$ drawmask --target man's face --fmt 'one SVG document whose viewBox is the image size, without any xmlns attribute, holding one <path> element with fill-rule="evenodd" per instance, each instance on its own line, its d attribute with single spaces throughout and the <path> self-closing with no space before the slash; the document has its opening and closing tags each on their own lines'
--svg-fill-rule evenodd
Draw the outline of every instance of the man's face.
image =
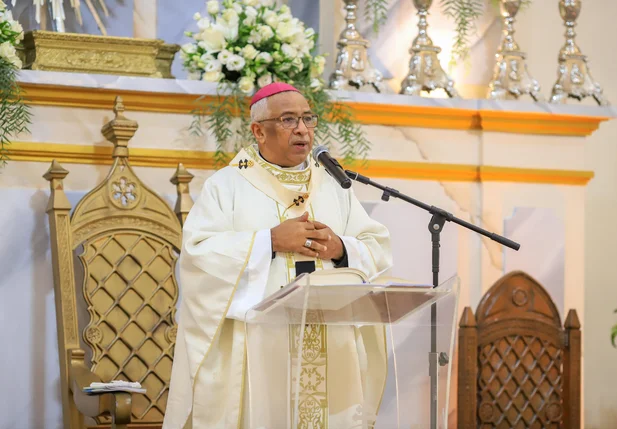
<svg viewBox="0 0 617 429">
<path fill-rule="evenodd" d="M 286 128 L 278 118 L 289 121 L 293 118 L 313 114 L 306 100 L 299 92 L 283 92 L 267 98 L 268 111 L 266 119 L 275 119 L 262 122 L 253 122 L 251 128 L 258 142 L 260 151 L 264 158 L 270 162 L 283 167 L 291 167 L 299 165 L 306 160 L 312 148 L 314 137 L 314 128 L 307 128 L 301 118 L 296 127 Z"/>
</svg>

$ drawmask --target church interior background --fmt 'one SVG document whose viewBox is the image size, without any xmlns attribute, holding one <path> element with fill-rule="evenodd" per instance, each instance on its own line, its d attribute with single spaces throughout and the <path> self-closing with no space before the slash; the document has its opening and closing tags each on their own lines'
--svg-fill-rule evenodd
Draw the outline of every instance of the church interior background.
<svg viewBox="0 0 617 429">
<path fill-rule="evenodd" d="M 475 311 L 485 293 L 502 277 L 518 270 L 526 273 L 544 287 L 556 307 L 562 327 L 571 308 L 576 310 L 582 331 L 580 426 L 589 429 L 617 428 L 617 348 L 611 344 L 611 328 L 617 324 L 617 300 L 612 248 L 617 232 L 613 214 L 617 209 L 617 111 L 609 103 L 617 103 L 616 2 L 609 0 L 583 0 L 575 38 L 607 102 L 602 105 L 591 97 L 559 103 L 549 102 L 558 71 L 558 54 L 566 39 L 558 0 L 533 0 L 515 16 L 515 37 L 530 74 L 539 84 L 539 101 L 524 93 L 517 99 L 487 98 L 504 23 L 490 0 L 470 36 L 469 59 L 448 68 L 456 28 L 437 0 L 430 9 L 428 33 L 440 49 L 439 60 L 453 81 L 459 96 L 451 98 L 442 91 L 412 95 L 398 94 L 409 70 L 409 49 L 418 32 L 417 10 L 412 0 L 388 0 L 386 21 L 376 35 L 361 12 L 355 26 L 369 42 L 368 59 L 383 78 L 383 90 L 332 90 L 355 110 L 356 117 L 372 146 L 362 173 L 413 197 L 448 210 L 456 216 L 521 243 L 521 251 L 515 252 L 450 223 L 442 234 L 441 279 L 457 274 L 461 282 L 457 321 L 467 305 Z M 63 427 L 51 234 L 47 211 L 50 183 L 43 177 L 55 158 L 69 173 L 63 180 L 63 191 L 72 207 L 108 175 L 112 145 L 100 132 L 114 117 L 114 99 L 122 96 L 125 116 L 139 125 L 128 145 L 134 170 L 146 186 L 156 192 L 173 208 L 181 191 L 177 183 L 170 183 L 179 162 L 193 175 L 189 190 L 194 201 L 203 183 L 214 171 L 212 158 L 216 145 L 212 133 L 197 137 L 190 132 L 195 98 L 216 95 L 216 83 L 189 80 L 178 51 L 171 66 L 171 78 L 123 76 L 120 69 L 108 74 L 78 71 L 22 70 L 18 77 L 33 112 L 29 131 L 12 137 L 7 162 L 0 170 L 0 340 L 0 375 L 4 387 L 0 403 L 0 429 L 54 429 Z M 39 24 L 31 1 L 13 0 L 7 6 L 26 31 L 39 29 L 58 30 L 51 5 L 63 6 L 65 33 L 101 35 L 101 23 L 108 36 L 158 40 L 181 46 L 189 41 L 184 31 L 196 31 L 195 11 L 206 15 L 204 0 L 109 0 L 80 3 L 83 24 L 79 24 L 69 1 L 46 0 Z M 376 190 L 356 183 L 353 188 L 370 215 L 390 228 L 394 251 L 394 275 L 419 283 L 430 283 L 430 237 L 426 229 L 429 218 L 425 212 L 399 201 L 384 202 Z M 347 22 L 343 0 L 288 0 L 292 13 L 319 34 L 318 53 L 328 53 L 323 77 L 327 80 L 336 67 L 337 41 Z M 457 427 L 457 374 L 455 362 L 448 415 L 452 427 Z M 100 61 L 113 68 L 114 58 Z M 71 63 L 70 56 L 58 61 Z"/>
</svg>

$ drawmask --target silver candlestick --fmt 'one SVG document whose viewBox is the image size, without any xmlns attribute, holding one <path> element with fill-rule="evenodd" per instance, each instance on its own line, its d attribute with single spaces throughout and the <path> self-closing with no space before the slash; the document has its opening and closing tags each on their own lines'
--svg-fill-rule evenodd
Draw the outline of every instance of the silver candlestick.
<svg viewBox="0 0 617 429">
<path fill-rule="evenodd" d="M 409 52 L 411 56 L 408 75 L 402 82 L 400 93 L 407 95 L 419 95 L 422 90 L 429 92 L 439 89 L 443 89 L 451 97 L 457 97 L 459 93 L 455 90 L 453 80 L 448 77 L 441 65 L 438 58 L 441 48 L 434 45 L 427 33 L 427 29 L 428 25 L 427 20 L 428 11 L 432 4 L 432 0 L 412 0 L 418 12 L 419 20 L 418 27 L 420 32 L 413 42 Z"/>
<path fill-rule="evenodd" d="M 521 0 L 500 0 L 500 9 L 504 24 L 502 44 L 497 51 L 493 79 L 489 86 L 488 99 L 517 99 L 523 95 L 528 94 L 536 101 L 542 101 L 539 82 L 532 78 L 528 71 L 526 61 L 526 54 L 520 50 L 513 36 L 514 32 L 514 25 L 515 17 L 519 10 L 521 5 Z"/>
<path fill-rule="evenodd" d="M 335 71 L 331 74 L 329 82 L 329 88 L 337 90 L 358 90 L 374 92 L 386 92 L 383 76 L 377 69 L 373 68 L 368 57 L 368 49 L 370 45 L 369 41 L 363 38 L 356 28 L 357 12 L 357 0 L 344 0 L 346 13 L 346 26 L 337 43 L 338 51 Z"/>
<path fill-rule="evenodd" d="M 605 98 L 601 87 L 591 76 L 587 62 L 587 57 L 582 54 L 574 39 L 576 35 L 574 28 L 581 9 L 581 0 L 561 0 L 559 3 L 560 14 L 565 23 L 566 29 L 566 42 L 564 46 L 560 51 L 558 59 L 559 63 L 558 74 L 558 78 L 552 90 L 551 103 L 564 103 L 568 97 L 576 99 L 580 101 L 586 97 L 591 96 L 595 99 L 598 104 L 604 106 L 609 104 Z"/>
</svg>

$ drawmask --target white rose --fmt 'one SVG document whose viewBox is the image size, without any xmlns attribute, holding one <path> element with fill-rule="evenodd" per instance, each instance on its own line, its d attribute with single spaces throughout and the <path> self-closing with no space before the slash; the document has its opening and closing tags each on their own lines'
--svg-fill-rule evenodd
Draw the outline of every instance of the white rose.
<svg viewBox="0 0 617 429">
<path fill-rule="evenodd" d="M 6 9 L 6 4 L 1 0 L 0 1 L 0 11 L 2 11 Z"/>
<path fill-rule="evenodd" d="M 201 19 L 202 17 L 200 13 L 198 12 L 196 12 L 193 17 L 194 20 L 197 21 Z"/>
<path fill-rule="evenodd" d="M 234 71 L 238 71 L 243 69 L 246 63 L 244 59 L 241 56 L 237 55 L 232 55 L 228 60 L 226 65 L 228 70 Z"/>
<path fill-rule="evenodd" d="M 242 50 L 242 54 L 244 58 L 248 60 L 252 60 L 256 58 L 259 53 L 256 48 L 252 45 L 250 44 L 245 46 Z"/>
<path fill-rule="evenodd" d="M 231 24 L 235 23 L 236 25 L 239 21 L 239 17 L 238 13 L 235 9 L 231 8 L 227 8 L 229 9 L 224 10 L 222 14 L 222 18 L 227 22 Z"/>
<path fill-rule="evenodd" d="M 270 39 L 274 36 L 274 33 L 271 27 L 267 25 L 259 25 L 257 29 L 258 32 L 260 37 L 261 37 L 262 41 L 266 41 Z"/>
<path fill-rule="evenodd" d="M 232 7 L 238 14 L 241 14 L 243 10 L 243 8 L 240 4 L 236 3 L 234 3 Z"/>
<path fill-rule="evenodd" d="M 222 69 L 222 63 L 218 60 L 212 60 L 207 62 L 205 68 L 204 68 L 206 72 L 210 72 L 221 71 Z"/>
<path fill-rule="evenodd" d="M 17 68 L 21 69 L 22 63 L 18 56 L 16 55 L 16 51 L 14 46 L 9 42 L 5 42 L 0 45 L 0 58 L 2 58 L 8 62 L 13 64 Z"/>
<path fill-rule="evenodd" d="M 196 53 L 197 49 L 197 48 L 194 44 L 190 43 L 189 43 L 182 45 L 182 51 L 186 53 L 187 54 L 191 54 Z"/>
<path fill-rule="evenodd" d="M 289 58 L 294 58 L 296 57 L 298 53 L 296 49 L 290 45 L 286 43 L 282 45 L 281 49 L 284 55 Z"/>
<path fill-rule="evenodd" d="M 250 34 L 248 39 L 247 40 L 248 43 L 256 45 L 260 44 L 262 41 L 261 35 L 259 33 L 256 29 L 253 29 Z"/>
<path fill-rule="evenodd" d="M 217 82 L 221 80 L 224 76 L 222 72 L 205 72 L 202 78 L 203 81 L 212 82 Z"/>
<path fill-rule="evenodd" d="M 281 64 L 278 69 L 281 71 L 289 71 L 291 68 L 292 64 L 288 62 L 284 62 L 286 63 Z"/>
<path fill-rule="evenodd" d="M 268 85 L 273 82 L 271 73 L 267 73 L 263 75 L 257 80 L 257 83 L 260 88 L 261 87 Z"/>
<path fill-rule="evenodd" d="M 315 32 L 313 28 L 307 28 L 304 32 L 305 37 L 308 38 L 312 38 L 315 34 Z"/>
<path fill-rule="evenodd" d="M 257 55 L 256 60 L 257 61 L 263 62 L 267 64 L 271 63 L 273 60 L 273 59 L 272 55 L 267 52 L 262 52 Z"/>
<path fill-rule="evenodd" d="M 246 6 L 250 6 L 253 7 L 258 5 L 259 3 L 259 1 L 257 0 L 243 0 L 243 2 Z"/>
<path fill-rule="evenodd" d="M 191 72 L 187 75 L 187 79 L 190 80 L 200 80 L 201 78 L 201 72 L 197 71 L 195 72 Z"/>
<path fill-rule="evenodd" d="M 219 5 L 218 0 L 211 0 L 207 2 L 207 12 L 212 15 L 216 15 L 219 11 Z"/>
<path fill-rule="evenodd" d="M 276 33 L 279 39 L 283 41 L 288 42 L 292 41 L 297 33 L 301 31 L 300 27 L 296 26 L 292 22 L 288 21 L 283 21 L 285 22 L 280 22 L 276 28 Z"/>
<path fill-rule="evenodd" d="M 225 39 L 230 41 L 234 41 L 237 39 L 239 30 L 239 23 L 229 23 L 228 25 L 224 25 L 221 27 L 224 35 Z"/>
<path fill-rule="evenodd" d="M 239 79 L 238 85 L 239 89 L 243 92 L 247 94 L 252 92 L 255 88 L 254 80 L 252 78 L 248 77 L 243 77 Z"/>
<path fill-rule="evenodd" d="M 303 70 L 304 69 L 304 65 L 302 59 L 299 57 L 297 57 L 293 59 L 292 64 L 296 69 L 299 72 Z"/>
<path fill-rule="evenodd" d="M 289 13 L 279 13 L 278 18 L 279 22 L 288 22 L 292 20 L 292 15 Z"/>
<path fill-rule="evenodd" d="M 290 8 L 286 5 L 282 5 L 279 10 L 280 13 L 290 13 Z"/>
<path fill-rule="evenodd" d="M 313 65 L 311 68 L 311 77 L 315 78 L 321 76 L 324 71 L 326 59 L 322 56 L 316 56 L 314 59 Z"/>
<path fill-rule="evenodd" d="M 203 31 L 204 30 L 210 26 L 210 20 L 206 17 L 205 17 L 198 20 L 197 25 L 198 28 Z"/>
<path fill-rule="evenodd" d="M 277 51 L 272 54 L 272 58 L 276 61 L 279 62 L 283 61 L 284 58 L 282 54 L 281 56 L 281 53 Z"/>
<path fill-rule="evenodd" d="M 207 62 L 215 60 L 215 58 L 210 54 L 208 53 L 201 55 L 200 59 L 202 62 L 207 63 Z"/>
<path fill-rule="evenodd" d="M 322 86 L 323 85 L 321 81 L 321 80 L 314 78 L 315 79 L 311 79 L 310 88 L 311 88 L 315 91 L 319 90 Z"/>
<path fill-rule="evenodd" d="M 275 12 L 271 10 L 266 10 L 263 15 L 263 19 L 266 23 L 267 24 L 273 28 L 276 28 L 278 24 L 279 23 L 278 18 Z"/>
<path fill-rule="evenodd" d="M 211 25 L 211 26 L 203 30 L 201 34 L 201 38 L 203 42 L 203 48 L 209 52 L 219 52 L 225 47 L 226 43 L 225 36 L 220 26 L 216 25 Z"/>
<path fill-rule="evenodd" d="M 261 0 L 260 3 L 263 6 L 268 7 L 272 7 L 274 4 L 274 0 Z"/>
<path fill-rule="evenodd" d="M 17 21 L 11 21 L 11 31 L 18 33 L 19 33 L 19 37 L 18 35 L 15 42 L 20 42 L 22 41 L 24 37 L 23 28 L 19 22 Z"/>
<path fill-rule="evenodd" d="M 254 7 L 248 6 L 245 11 L 246 17 L 243 23 L 248 26 L 252 25 L 255 23 L 258 13 L 256 9 Z"/>
<path fill-rule="evenodd" d="M 316 59 L 317 69 L 317 70 L 320 76 L 324 71 L 326 59 L 322 56 L 319 56 L 317 61 Z"/>
<path fill-rule="evenodd" d="M 226 65 L 229 60 L 233 55 L 230 51 L 226 50 L 222 50 L 218 55 L 218 59 L 221 63 Z"/>
</svg>

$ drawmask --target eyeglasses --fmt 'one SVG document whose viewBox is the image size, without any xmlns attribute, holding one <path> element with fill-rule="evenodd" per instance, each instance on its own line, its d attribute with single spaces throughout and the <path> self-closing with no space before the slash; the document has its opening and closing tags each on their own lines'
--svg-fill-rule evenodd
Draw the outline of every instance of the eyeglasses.
<svg viewBox="0 0 617 429">
<path fill-rule="evenodd" d="M 258 121 L 256 122 L 275 121 L 280 121 L 283 128 L 288 129 L 294 129 L 298 127 L 300 118 L 302 118 L 304 123 L 307 128 L 316 128 L 318 121 L 318 115 L 312 114 L 307 114 L 299 116 L 284 115 L 280 117 L 276 118 L 272 118 Z"/>
</svg>

